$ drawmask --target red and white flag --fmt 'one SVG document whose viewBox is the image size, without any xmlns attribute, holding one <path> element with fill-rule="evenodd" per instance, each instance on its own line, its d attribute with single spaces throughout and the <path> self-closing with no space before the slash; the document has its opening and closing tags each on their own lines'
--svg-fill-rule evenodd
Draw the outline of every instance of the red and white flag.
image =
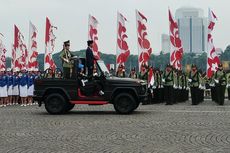
<svg viewBox="0 0 230 153">
<path fill-rule="evenodd" d="M 27 61 L 28 53 L 25 42 L 24 37 L 16 25 L 14 27 L 14 48 L 16 56 L 15 59 L 14 68 L 15 66 L 15 71 L 26 70 L 27 68 Z"/>
<path fill-rule="evenodd" d="M 150 58 L 152 51 L 152 47 L 151 49 L 150 43 L 148 39 L 147 29 L 146 22 L 147 24 L 147 19 L 143 14 L 136 10 L 137 29 L 138 43 L 138 55 L 139 70 L 141 69 L 141 65 L 143 64 L 148 65 L 148 62 Z"/>
<path fill-rule="evenodd" d="M 126 33 L 126 30 L 125 23 L 127 20 L 122 14 L 118 12 L 117 15 L 117 43 L 116 60 L 116 68 L 117 68 L 121 65 L 125 66 L 124 65 L 124 64 L 127 60 L 130 54 L 130 52 L 128 44 L 126 41 L 126 40 L 128 37 Z"/>
<path fill-rule="evenodd" d="M 148 77 L 148 87 L 150 87 L 154 85 L 154 80 L 155 82 L 154 77 L 153 69 L 152 66 L 149 70 Z"/>
<path fill-rule="evenodd" d="M 182 68 L 182 64 L 181 64 L 183 53 L 183 49 L 181 40 L 179 36 L 179 31 L 177 22 L 175 21 L 172 15 L 170 9 L 169 11 L 169 21 L 170 37 L 170 64 L 175 68 L 181 70 Z"/>
<path fill-rule="evenodd" d="M 13 43 L 11 47 L 12 51 L 12 55 L 11 64 L 11 68 L 13 71 L 14 73 L 16 71 L 15 68 L 16 53 L 14 47 Z"/>
<path fill-rule="evenodd" d="M 45 47 L 44 64 L 44 70 L 49 69 L 55 70 L 56 68 L 56 66 L 52 57 L 52 54 L 54 50 L 55 45 L 55 41 L 56 37 L 54 34 L 54 30 L 58 28 L 54 26 L 53 26 L 48 18 L 46 18 L 46 24 L 45 41 Z"/>
<path fill-rule="evenodd" d="M 37 30 L 35 26 L 30 22 L 29 25 L 29 38 L 28 53 L 28 67 L 29 71 L 38 71 L 38 63 L 37 58 L 38 54 L 37 47 Z"/>
<path fill-rule="evenodd" d="M 220 63 L 220 60 L 216 52 L 215 45 L 214 47 L 213 41 L 212 32 L 214 28 L 215 24 L 217 20 L 217 18 L 213 11 L 209 9 L 209 15 L 208 32 L 208 42 L 207 59 L 207 77 L 209 77 L 209 79 L 218 68 L 218 64 Z"/>
<path fill-rule="evenodd" d="M 4 44 L 3 43 L 3 37 L 4 37 L 0 32 L 0 60 L 1 58 L 0 63 L 0 71 L 5 71 L 6 69 L 6 58 L 5 54 L 7 50 L 6 49 Z"/>
<path fill-rule="evenodd" d="M 96 60 L 100 59 L 100 56 L 98 48 L 98 31 L 97 26 L 98 28 L 98 23 L 97 19 L 93 16 L 89 15 L 89 19 L 88 23 L 89 21 L 88 26 L 89 26 L 88 29 L 89 30 L 88 33 L 88 40 L 93 40 L 94 44 L 93 43 L 93 48 L 92 48 L 95 59 L 98 59 Z"/>
</svg>

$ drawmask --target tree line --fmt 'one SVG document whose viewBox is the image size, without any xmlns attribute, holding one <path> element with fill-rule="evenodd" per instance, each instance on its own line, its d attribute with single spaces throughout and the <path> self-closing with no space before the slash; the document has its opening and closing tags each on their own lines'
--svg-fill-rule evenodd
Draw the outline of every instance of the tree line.
<svg viewBox="0 0 230 153">
<path fill-rule="evenodd" d="M 206 65 L 207 57 L 207 53 L 203 52 L 205 53 L 200 54 L 188 53 L 184 53 L 182 61 L 183 69 L 184 70 L 186 70 L 186 65 L 196 64 L 200 70 L 205 71 L 206 69 L 207 63 Z M 158 55 L 156 55 L 152 54 L 150 60 L 149 59 L 149 64 L 155 68 L 164 69 L 165 67 L 169 62 L 169 58 L 170 54 L 169 53 L 163 54 L 162 52 Z M 131 68 L 134 68 L 138 69 L 138 55 L 130 55 L 125 65 L 127 72 L 129 72 Z M 116 62 L 116 55 L 112 54 L 110 54 L 100 53 L 101 58 L 105 63 L 106 64 L 115 64 Z M 223 61 L 230 61 L 230 45 L 229 45 L 220 56 L 220 60 Z M 62 63 L 59 57 L 60 53 L 60 52 L 53 54 L 53 58 L 58 68 L 62 68 L 61 63 Z M 43 70 L 44 66 L 44 54 L 39 54 L 37 59 L 39 63 L 39 70 Z M 77 56 L 81 57 L 85 57 L 85 50 L 81 50 L 79 51 L 73 51 L 72 53 Z M 6 65 L 7 67 L 11 67 L 11 58 L 7 56 L 6 61 Z"/>
</svg>

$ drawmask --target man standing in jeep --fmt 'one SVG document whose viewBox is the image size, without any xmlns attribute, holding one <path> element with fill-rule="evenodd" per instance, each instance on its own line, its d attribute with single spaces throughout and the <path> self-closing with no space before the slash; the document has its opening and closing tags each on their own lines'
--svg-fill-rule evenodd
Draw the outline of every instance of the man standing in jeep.
<svg viewBox="0 0 230 153">
<path fill-rule="evenodd" d="M 93 46 L 93 42 L 94 41 L 90 40 L 86 42 L 88 43 L 87 44 L 88 46 L 86 50 L 86 63 L 88 74 L 88 79 L 91 80 L 93 76 L 94 61 L 95 58 L 94 57 L 92 48 Z"/>
<path fill-rule="evenodd" d="M 72 59 L 70 58 L 74 55 L 70 52 L 69 47 L 70 49 L 70 41 L 68 40 L 69 41 L 65 41 L 63 45 L 63 50 L 61 52 L 59 57 L 61 58 L 62 62 L 63 70 L 63 74 L 64 78 L 70 78 L 72 71 L 73 64 L 70 59 Z"/>
</svg>

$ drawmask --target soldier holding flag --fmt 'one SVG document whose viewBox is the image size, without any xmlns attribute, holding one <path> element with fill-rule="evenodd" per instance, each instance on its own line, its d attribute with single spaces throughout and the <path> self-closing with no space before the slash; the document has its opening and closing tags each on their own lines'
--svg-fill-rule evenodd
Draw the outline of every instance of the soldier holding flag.
<svg viewBox="0 0 230 153">
<path fill-rule="evenodd" d="M 197 69 L 196 65 L 192 65 L 192 69 L 189 75 L 189 79 L 188 79 L 190 86 L 191 91 L 192 105 L 198 105 L 199 103 L 199 92 L 200 78 L 199 73 Z"/>
<path fill-rule="evenodd" d="M 173 103 L 173 90 L 174 80 L 174 76 L 172 68 L 173 67 L 169 64 L 168 64 L 163 75 L 162 81 L 164 84 L 164 94 L 165 98 L 164 98 L 166 102 L 166 105 L 172 105 Z"/>
<path fill-rule="evenodd" d="M 221 64 L 218 65 L 218 70 L 215 72 L 214 77 L 215 84 L 216 88 L 217 99 L 217 103 L 220 105 L 224 105 L 225 92 L 226 88 L 227 80 L 226 74 L 223 69 L 223 65 Z"/>
</svg>

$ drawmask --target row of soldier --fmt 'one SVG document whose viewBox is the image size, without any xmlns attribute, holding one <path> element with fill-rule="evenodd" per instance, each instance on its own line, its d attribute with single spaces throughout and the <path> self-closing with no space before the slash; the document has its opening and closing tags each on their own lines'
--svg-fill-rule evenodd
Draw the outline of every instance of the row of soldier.
<svg viewBox="0 0 230 153">
<path fill-rule="evenodd" d="M 134 79 L 138 78 L 150 82 L 149 73 L 151 68 L 153 72 L 154 80 L 152 84 L 150 83 L 148 87 L 149 94 L 149 98 L 148 102 L 144 103 L 145 104 L 157 103 L 162 102 L 166 102 L 166 105 L 171 105 L 175 103 L 188 101 L 189 97 L 189 90 L 191 97 L 192 105 L 197 105 L 204 101 L 204 94 L 209 97 L 211 94 L 211 99 L 220 105 L 224 105 L 225 93 L 227 87 L 228 95 L 228 99 L 230 99 L 230 74 L 227 74 L 223 69 L 223 65 L 221 64 L 218 65 L 218 70 L 214 73 L 213 73 L 212 77 L 208 78 L 206 74 L 199 70 L 196 65 L 192 65 L 190 72 L 186 73 L 180 70 L 174 69 L 171 65 L 167 65 L 164 71 L 150 67 L 144 64 L 143 64 L 139 73 L 139 75 L 134 68 L 132 68 L 130 74 L 127 76 Z M 111 70 L 112 74 L 118 77 L 126 77 L 125 70 L 124 66 L 120 65 L 115 75 L 112 69 Z"/>
<path fill-rule="evenodd" d="M 6 106 L 19 104 L 22 106 L 26 106 L 35 104 L 37 104 L 33 102 L 34 82 L 35 79 L 40 75 L 38 71 L 32 72 L 27 72 L 26 69 L 21 70 L 23 71 L 17 72 L 12 72 L 12 71 L 8 69 L 9 70 L 5 72 L 1 71 L 0 74 L 0 107 L 6 107 Z"/>
</svg>

